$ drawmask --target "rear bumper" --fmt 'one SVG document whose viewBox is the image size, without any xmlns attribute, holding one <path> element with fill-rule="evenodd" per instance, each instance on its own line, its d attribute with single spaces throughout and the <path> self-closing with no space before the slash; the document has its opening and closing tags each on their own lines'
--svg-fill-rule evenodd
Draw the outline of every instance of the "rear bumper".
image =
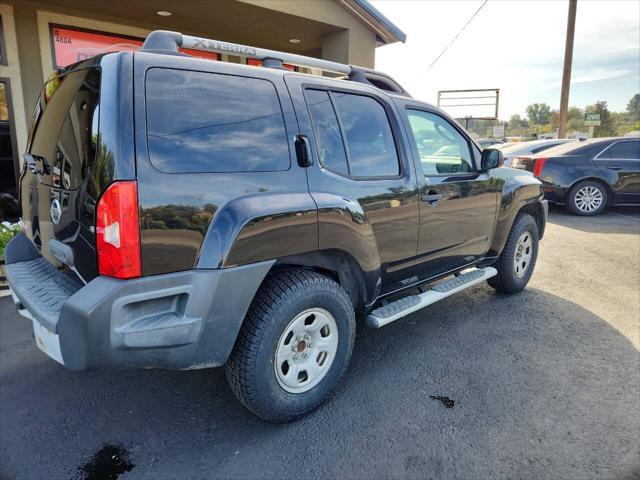
<svg viewBox="0 0 640 480">
<path fill-rule="evenodd" d="M 5 251 L 7 279 L 19 313 L 32 321 L 38 347 L 50 356 L 71 369 L 158 367 L 176 369 L 202 368 L 223 365 L 228 358 L 245 315 L 256 291 L 272 265 L 272 261 L 225 269 L 203 269 L 125 280 L 98 276 L 83 287 L 54 267 L 41 256 L 27 237 L 21 233 L 9 243 Z"/>
</svg>

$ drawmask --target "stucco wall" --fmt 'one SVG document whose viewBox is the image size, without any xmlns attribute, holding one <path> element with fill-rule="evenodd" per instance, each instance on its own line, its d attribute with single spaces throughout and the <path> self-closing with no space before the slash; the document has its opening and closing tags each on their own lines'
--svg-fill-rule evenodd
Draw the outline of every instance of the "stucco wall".
<svg viewBox="0 0 640 480">
<path fill-rule="evenodd" d="M 149 23 L 137 22 L 125 17 L 126 11 L 119 6 L 113 8 L 113 15 L 101 15 L 76 8 L 62 7 L 53 4 L 30 1 L 10 0 L 2 3 L 13 8 L 14 33 L 19 49 L 19 63 L 13 67 L 20 72 L 12 82 L 14 100 L 15 120 L 20 154 L 26 145 L 27 125 L 43 81 L 52 71 L 51 47 L 49 36 L 48 23 L 58 23 L 121 34 L 143 37 L 155 26 Z M 330 60 L 370 67 L 374 66 L 376 34 L 337 0 L 318 0 L 303 2 L 284 0 L 239 0 L 247 4 L 327 24 L 333 31 L 322 37 L 322 45 L 311 53 Z M 12 33 L 6 31 L 9 25 L 5 25 L 5 37 Z M 274 29 L 283 29 L 282 25 L 274 25 Z M 82 6 L 83 2 L 77 2 L 78 7 Z M 210 36 L 215 36 L 215 32 L 210 32 Z"/>
</svg>

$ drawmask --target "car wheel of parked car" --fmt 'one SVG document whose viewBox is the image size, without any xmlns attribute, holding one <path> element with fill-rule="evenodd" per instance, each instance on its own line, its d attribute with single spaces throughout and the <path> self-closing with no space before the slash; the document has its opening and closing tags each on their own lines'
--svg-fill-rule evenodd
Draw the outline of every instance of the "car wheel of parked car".
<svg viewBox="0 0 640 480">
<path fill-rule="evenodd" d="M 489 279 L 488 283 L 496 290 L 506 293 L 516 293 L 525 288 L 531 277 L 535 267 L 538 251 L 538 228 L 535 220 L 530 214 L 520 213 L 514 222 L 502 252 L 494 266 L 497 270 L 497 275 Z"/>
<path fill-rule="evenodd" d="M 608 197 L 606 188 L 600 183 L 595 181 L 585 181 L 577 184 L 571 189 L 567 196 L 566 205 L 569 211 L 577 215 L 586 216 L 591 216 L 596 215 L 602 212 L 606 206 Z"/>
<path fill-rule="evenodd" d="M 270 422 L 279 423 L 295 420 L 316 407 L 324 400 L 337 384 L 346 370 L 352 352 L 355 336 L 355 318 L 353 306 L 346 292 L 334 280 L 315 272 L 304 270 L 288 270 L 271 276 L 259 290 L 248 312 L 226 367 L 228 381 L 234 393 L 246 407 L 260 417 Z"/>
</svg>

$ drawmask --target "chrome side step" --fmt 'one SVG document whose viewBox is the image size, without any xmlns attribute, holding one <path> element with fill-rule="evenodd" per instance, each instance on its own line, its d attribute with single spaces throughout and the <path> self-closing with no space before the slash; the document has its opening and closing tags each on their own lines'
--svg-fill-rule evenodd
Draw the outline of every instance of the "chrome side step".
<svg viewBox="0 0 640 480">
<path fill-rule="evenodd" d="M 494 267 L 487 267 L 482 269 L 469 269 L 454 278 L 435 285 L 429 290 L 421 294 L 405 297 L 373 310 L 367 317 L 367 324 L 374 328 L 379 328 L 434 303 L 494 276 L 498 273 Z"/>
</svg>

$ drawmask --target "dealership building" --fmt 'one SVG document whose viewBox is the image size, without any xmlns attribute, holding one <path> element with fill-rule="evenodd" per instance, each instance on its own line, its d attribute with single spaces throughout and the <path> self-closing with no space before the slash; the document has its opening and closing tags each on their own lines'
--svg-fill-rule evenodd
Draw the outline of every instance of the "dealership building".
<svg viewBox="0 0 640 480">
<path fill-rule="evenodd" d="M 149 32 L 156 29 L 173 30 L 187 34 L 231 42 L 296 53 L 343 63 L 374 67 L 375 47 L 405 40 L 405 34 L 365 0 L 220 0 L 207 2 L 195 0 L 146 0 L 126 1 L 78 0 L 32 1 L 19 0 L 0 3 L 0 166 L 0 199 L 16 193 L 16 180 L 27 141 L 28 124 L 42 84 L 56 67 L 62 67 L 103 52 L 138 49 Z M 259 62 L 238 56 L 200 52 L 186 52 L 213 60 L 252 64 Z M 4 213 L 0 202 L 0 220 L 9 213 Z"/>
</svg>

